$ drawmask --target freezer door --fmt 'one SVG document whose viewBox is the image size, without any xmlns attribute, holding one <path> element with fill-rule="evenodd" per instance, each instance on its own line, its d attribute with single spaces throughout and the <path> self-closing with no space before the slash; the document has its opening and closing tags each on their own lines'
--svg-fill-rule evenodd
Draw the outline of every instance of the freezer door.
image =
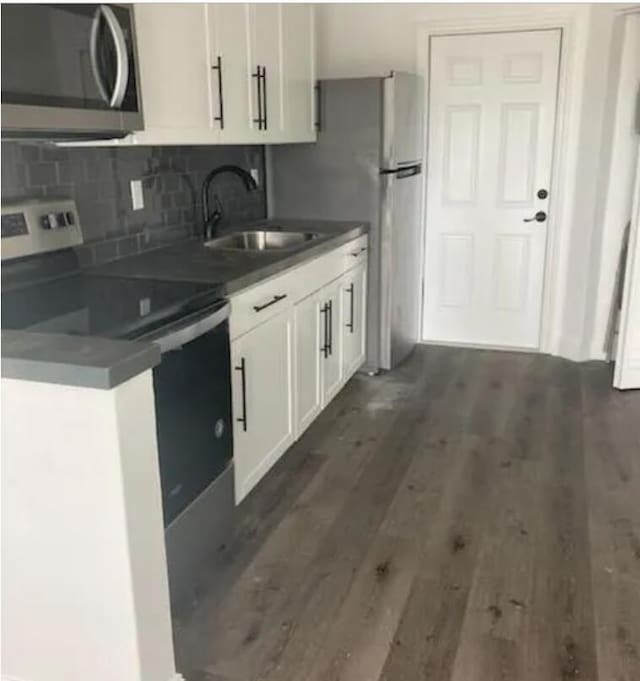
<svg viewBox="0 0 640 681">
<path fill-rule="evenodd" d="M 417 162 L 421 160 L 424 152 L 423 117 L 423 100 L 424 94 L 422 77 L 415 75 L 396 71 L 383 81 L 383 98 L 384 102 L 383 129 L 383 167 L 392 168 Z"/>
</svg>

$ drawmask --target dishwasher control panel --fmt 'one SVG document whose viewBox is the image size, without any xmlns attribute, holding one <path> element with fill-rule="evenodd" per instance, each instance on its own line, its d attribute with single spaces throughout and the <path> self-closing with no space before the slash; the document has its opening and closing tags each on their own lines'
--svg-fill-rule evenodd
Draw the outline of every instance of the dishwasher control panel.
<svg viewBox="0 0 640 681">
<path fill-rule="evenodd" d="M 2 204 L 1 215 L 1 258 L 5 260 L 72 247 L 84 243 L 75 201 L 71 199 L 54 199 L 48 200 L 32 199 L 19 202 Z"/>
</svg>

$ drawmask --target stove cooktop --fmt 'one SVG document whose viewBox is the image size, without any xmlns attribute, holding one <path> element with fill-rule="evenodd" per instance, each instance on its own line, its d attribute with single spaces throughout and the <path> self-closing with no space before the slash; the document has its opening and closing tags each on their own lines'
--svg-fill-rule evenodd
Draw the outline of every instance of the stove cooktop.
<svg viewBox="0 0 640 681">
<path fill-rule="evenodd" d="M 182 316 L 210 306 L 221 300 L 220 288 L 210 284 L 93 275 L 84 273 L 75 274 L 21 288 L 2 292 L 1 301 L 1 325 L 3 329 L 131 339 L 141 336 Z"/>
</svg>

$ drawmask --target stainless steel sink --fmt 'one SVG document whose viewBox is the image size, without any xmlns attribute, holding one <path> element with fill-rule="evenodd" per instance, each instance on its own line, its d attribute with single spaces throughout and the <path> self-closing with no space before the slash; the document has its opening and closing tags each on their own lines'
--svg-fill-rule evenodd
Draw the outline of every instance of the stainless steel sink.
<svg viewBox="0 0 640 681">
<path fill-rule="evenodd" d="M 205 243 L 206 247 L 214 249 L 245 250 L 283 250 L 290 249 L 317 238 L 322 234 L 311 232 L 290 232 L 270 230 L 253 230 L 233 233 L 213 239 Z"/>
</svg>

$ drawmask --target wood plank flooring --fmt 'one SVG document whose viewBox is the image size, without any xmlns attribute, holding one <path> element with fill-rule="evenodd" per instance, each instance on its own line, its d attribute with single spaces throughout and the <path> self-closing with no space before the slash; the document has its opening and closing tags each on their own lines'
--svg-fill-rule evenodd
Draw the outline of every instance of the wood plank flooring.
<svg viewBox="0 0 640 681">
<path fill-rule="evenodd" d="M 421 346 L 397 371 L 378 377 L 356 376 L 239 508 L 232 541 L 212 559 L 210 574 L 194 601 L 174 616 L 174 633 L 178 670 L 190 681 L 640 681 L 640 392 L 618 393 L 611 388 L 610 368 L 601 363 L 576 364 L 547 356 Z"/>
</svg>

